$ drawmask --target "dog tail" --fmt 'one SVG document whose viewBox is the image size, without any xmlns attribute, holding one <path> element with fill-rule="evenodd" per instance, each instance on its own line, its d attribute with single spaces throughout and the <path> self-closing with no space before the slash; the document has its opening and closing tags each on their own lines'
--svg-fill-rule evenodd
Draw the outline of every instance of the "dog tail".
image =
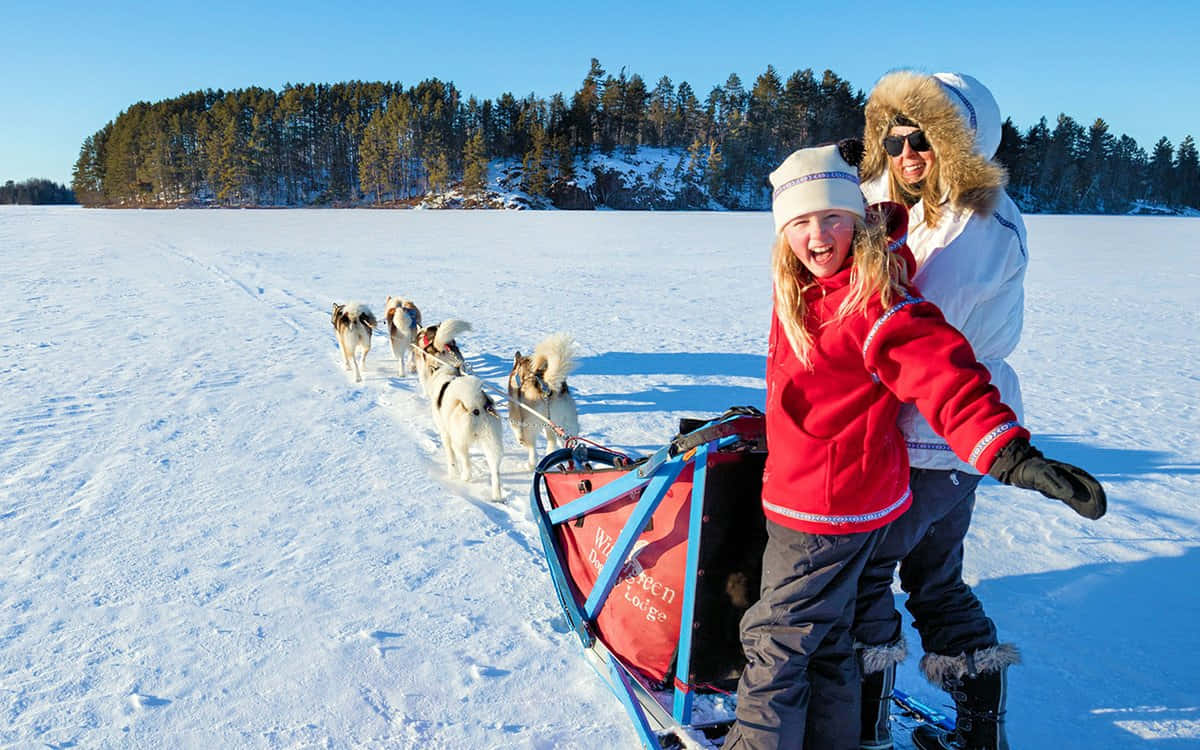
<svg viewBox="0 0 1200 750">
<path fill-rule="evenodd" d="M 371 310 L 364 304 L 356 302 L 350 302 L 341 307 L 341 312 L 349 322 L 361 322 L 367 325 L 372 329 L 377 328 L 377 319 Z"/>
<path fill-rule="evenodd" d="M 399 306 L 392 309 L 390 314 L 387 319 L 389 329 L 389 333 L 394 334 L 398 331 L 402 331 L 408 334 L 415 332 L 419 327 L 419 322 L 414 321 L 410 311 L 402 306 Z"/>
<path fill-rule="evenodd" d="M 401 308 L 404 312 L 410 322 L 410 329 L 415 331 L 421 327 L 422 321 L 422 317 L 419 309 L 412 300 L 404 300 Z"/>
<path fill-rule="evenodd" d="M 493 400 L 483 391 L 483 383 L 479 378 L 469 375 L 463 375 L 452 379 L 447 387 L 444 398 L 451 400 L 455 408 L 460 408 L 471 417 L 471 421 L 476 427 L 485 413 L 490 415 L 494 418 L 499 418 Z"/>
<path fill-rule="evenodd" d="M 471 325 L 468 322 L 458 319 L 451 318 L 444 321 L 438 325 L 434 340 L 434 345 L 439 352 L 443 352 L 460 334 L 471 329 Z"/>
<path fill-rule="evenodd" d="M 570 335 L 564 332 L 557 332 L 549 336 L 537 345 L 533 357 L 534 371 L 543 370 L 543 379 L 552 392 L 558 392 L 564 387 L 568 375 L 577 368 L 577 364 L 574 354 L 574 342 Z"/>
</svg>

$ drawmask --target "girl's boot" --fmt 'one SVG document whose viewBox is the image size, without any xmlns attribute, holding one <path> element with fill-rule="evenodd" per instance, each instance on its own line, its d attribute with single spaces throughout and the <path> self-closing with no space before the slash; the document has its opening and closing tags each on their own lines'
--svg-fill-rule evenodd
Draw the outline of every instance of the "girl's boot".
<svg viewBox="0 0 1200 750">
<path fill-rule="evenodd" d="M 890 729 L 890 707 L 895 678 L 896 667 L 893 662 L 882 670 L 862 675 L 862 689 L 860 750 L 890 750 L 894 747 Z"/>
</svg>

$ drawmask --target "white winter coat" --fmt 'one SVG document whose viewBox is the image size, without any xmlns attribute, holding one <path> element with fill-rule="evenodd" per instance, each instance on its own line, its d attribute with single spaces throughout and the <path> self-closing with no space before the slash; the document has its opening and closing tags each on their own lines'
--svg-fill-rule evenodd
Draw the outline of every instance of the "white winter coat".
<svg viewBox="0 0 1200 750">
<path fill-rule="evenodd" d="M 1024 294 L 1023 285 L 1028 259 L 1025 227 L 1018 209 L 1006 194 L 999 199 L 992 215 L 983 215 L 971 210 L 959 210 L 944 206 L 937 228 L 925 226 L 921 202 L 911 207 L 908 242 L 918 264 L 913 281 L 922 295 L 940 307 L 947 320 L 964 334 L 973 347 L 978 360 L 988 368 L 1004 402 L 1022 418 L 1023 408 L 1018 376 L 1006 360 L 1019 342 L 1023 321 Z M 960 460 L 911 405 L 904 405 L 899 421 L 909 449 L 910 465 L 917 468 L 956 469 L 972 473 L 978 472 Z M 869 202 L 888 199 L 885 175 L 862 186 Z"/>
</svg>

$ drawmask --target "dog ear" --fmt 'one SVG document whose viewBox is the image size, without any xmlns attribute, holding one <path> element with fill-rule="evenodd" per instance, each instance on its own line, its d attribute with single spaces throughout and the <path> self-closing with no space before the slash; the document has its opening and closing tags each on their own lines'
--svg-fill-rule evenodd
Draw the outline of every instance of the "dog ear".
<svg viewBox="0 0 1200 750">
<path fill-rule="evenodd" d="M 516 350 L 514 357 L 514 365 L 519 364 L 522 358 L 522 356 L 519 350 Z"/>
</svg>

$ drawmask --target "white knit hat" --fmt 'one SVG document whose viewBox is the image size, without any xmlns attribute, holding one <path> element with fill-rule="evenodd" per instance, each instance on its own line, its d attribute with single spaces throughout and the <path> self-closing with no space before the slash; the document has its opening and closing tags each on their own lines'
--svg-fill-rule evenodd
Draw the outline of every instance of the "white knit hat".
<svg viewBox="0 0 1200 750">
<path fill-rule="evenodd" d="M 772 209 L 775 227 L 777 233 L 792 219 L 810 212 L 832 209 L 844 210 L 865 219 L 865 201 L 859 185 L 858 169 L 845 161 L 836 144 L 796 150 L 769 176 L 772 187 Z"/>
</svg>

